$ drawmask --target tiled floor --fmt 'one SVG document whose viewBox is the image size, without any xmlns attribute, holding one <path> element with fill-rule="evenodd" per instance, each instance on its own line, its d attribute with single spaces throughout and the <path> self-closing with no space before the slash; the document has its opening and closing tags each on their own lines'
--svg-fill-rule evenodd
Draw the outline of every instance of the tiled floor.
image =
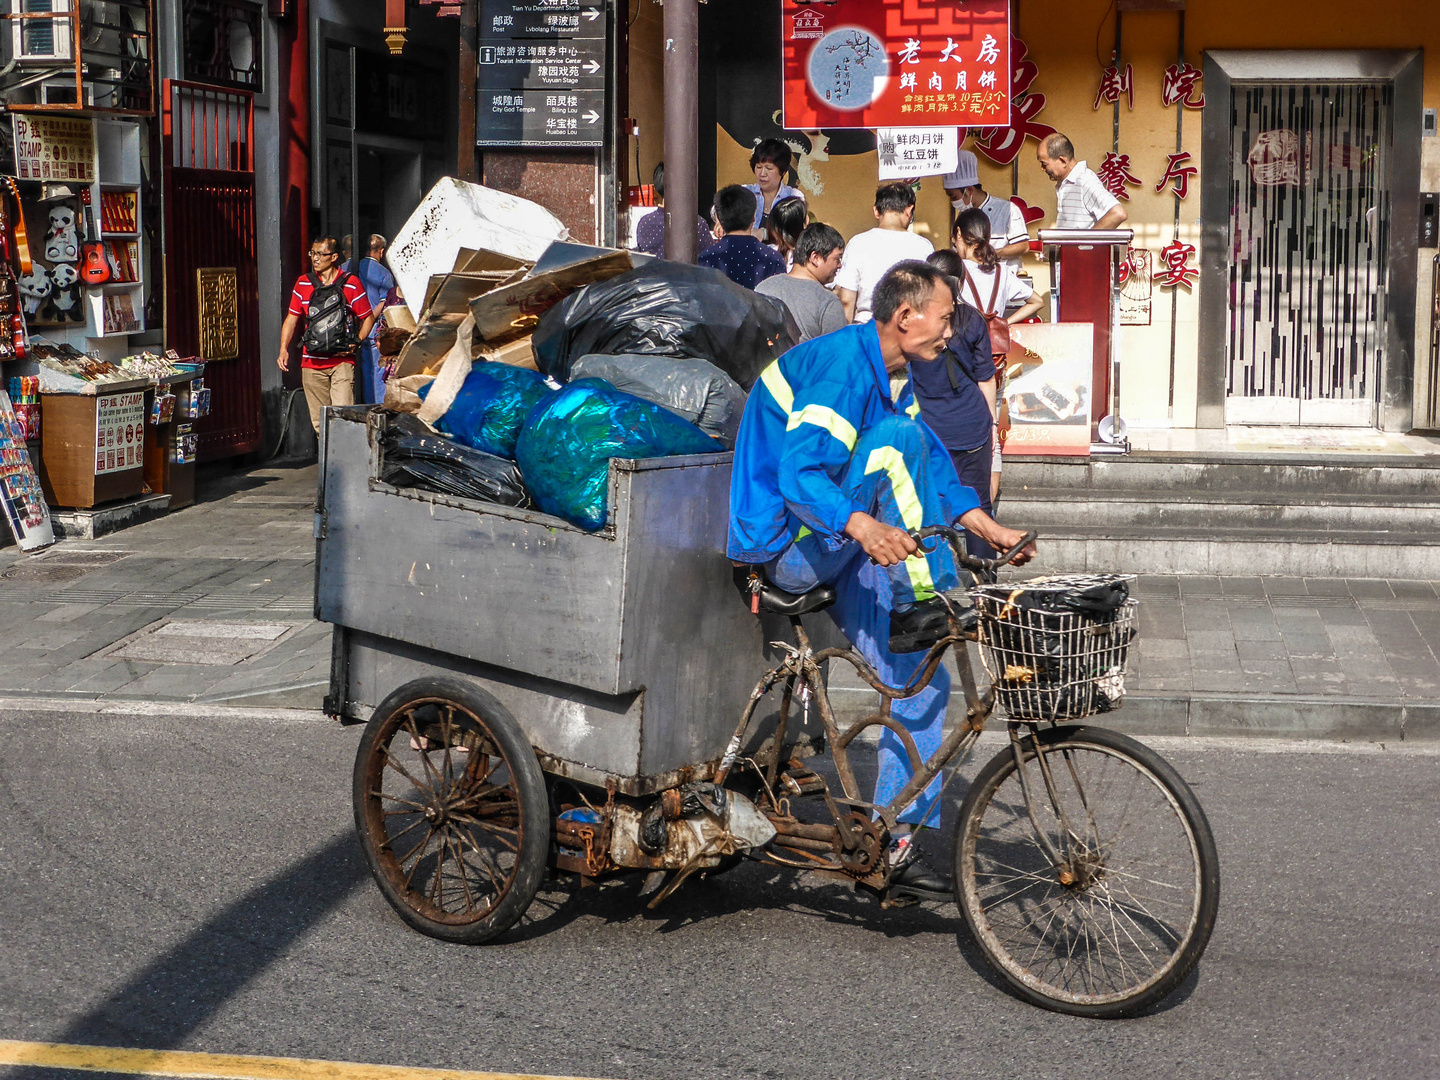
<svg viewBox="0 0 1440 1080">
<path fill-rule="evenodd" d="M 1131 653 L 1132 691 L 1325 695 L 1392 700 L 1435 700 L 1440 697 L 1440 605 L 1436 582 L 1286 578 L 1195 577 L 1141 577 L 1135 593 L 1140 601 L 1139 636 Z"/>
</svg>

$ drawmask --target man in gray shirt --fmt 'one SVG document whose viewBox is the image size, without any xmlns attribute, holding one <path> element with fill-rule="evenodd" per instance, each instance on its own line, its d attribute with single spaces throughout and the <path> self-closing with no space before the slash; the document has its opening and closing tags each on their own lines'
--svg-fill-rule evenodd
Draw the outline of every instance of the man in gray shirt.
<svg viewBox="0 0 1440 1080">
<path fill-rule="evenodd" d="M 808 340 L 843 328 L 848 323 L 841 302 L 827 287 L 834 279 L 840 267 L 845 245 L 842 235 L 830 225 L 814 223 L 804 228 L 793 253 L 793 268 L 786 274 L 769 277 L 756 286 L 755 292 L 780 300 L 790 311 L 801 331 L 801 341 Z"/>
</svg>

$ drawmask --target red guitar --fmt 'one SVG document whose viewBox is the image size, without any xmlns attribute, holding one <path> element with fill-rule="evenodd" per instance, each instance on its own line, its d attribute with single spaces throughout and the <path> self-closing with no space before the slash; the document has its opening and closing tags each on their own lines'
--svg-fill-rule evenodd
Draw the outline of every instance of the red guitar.
<svg viewBox="0 0 1440 1080">
<path fill-rule="evenodd" d="M 85 236 L 82 245 L 82 258 L 80 277 L 87 286 L 99 286 L 110 280 L 111 272 L 103 244 L 96 233 L 91 210 L 92 202 L 91 188 L 85 185 L 81 190 L 85 231 Z"/>
</svg>

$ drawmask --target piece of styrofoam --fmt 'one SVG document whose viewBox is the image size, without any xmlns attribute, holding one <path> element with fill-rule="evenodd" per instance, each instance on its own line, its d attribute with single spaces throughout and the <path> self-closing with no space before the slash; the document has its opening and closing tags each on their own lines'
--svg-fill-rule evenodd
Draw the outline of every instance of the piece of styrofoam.
<svg viewBox="0 0 1440 1080">
<path fill-rule="evenodd" d="M 400 230 L 387 252 L 389 263 L 413 315 L 418 321 L 430 276 L 451 272 L 461 248 L 484 249 L 533 262 L 553 241 L 568 239 L 568 230 L 556 216 L 532 201 L 446 176 L 432 188 Z"/>
</svg>

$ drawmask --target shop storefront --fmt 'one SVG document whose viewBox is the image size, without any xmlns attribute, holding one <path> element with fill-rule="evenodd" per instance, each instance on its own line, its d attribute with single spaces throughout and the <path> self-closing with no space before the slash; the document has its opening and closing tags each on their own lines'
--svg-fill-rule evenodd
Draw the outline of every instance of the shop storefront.
<svg viewBox="0 0 1440 1080">
<path fill-rule="evenodd" d="M 1056 192 L 1035 162 L 1039 138 L 1062 131 L 1122 202 L 1137 236 L 1125 264 L 1120 318 L 1121 410 L 1133 428 L 1220 428 L 1242 424 L 1403 432 L 1440 426 L 1436 405 L 1434 194 L 1440 187 L 1440 139 L 1434 134 L 1440 79 L 1433 57 L 1440 48 L 1440 25 L 1426 0 L 1401 0 L 1362 20 L 1294 1 L 1257 7 L 1230 0 L 1088 0 L 1067 4 L 1022 0 L 1012 5 L 1012 125 L 968 130 L 964 146 L 980 155 L 982 184 L 988 192 L 1017 199 L 1035 235 L 1054 218 Z M 788 130 L 782 127 L 781 49 L 788 36 L 823 33 L 828 5 L 784 0 L 736 0 L 702 8 L 702 137 L 713 138 L 713 151 L 702 149 L 702 199 L 724 183 L 750 183 L 749 150 L 762 138 L 781 137 L 797 154 L 790 182 L 804 190 L 812 213 L 850 236 L 871 226 L 870 200 L 879 172 L 874 132 L 861 129 Z M 642 14 L 631 29 L 630 100 L 660 101 L 659 67 L 642 59 L 659 48 L 659 21 Z M 949 231 L 951 208 L 937 177 L 921 181 L 914 230 L 942 245 Z M 658 124 L 644 124 L 636 156 L 642 177 L 664 155 Z M 1049 288 L 1048 268 L 1035 256 L 1025 266 L 1040 288 Z"/>
</svg>

